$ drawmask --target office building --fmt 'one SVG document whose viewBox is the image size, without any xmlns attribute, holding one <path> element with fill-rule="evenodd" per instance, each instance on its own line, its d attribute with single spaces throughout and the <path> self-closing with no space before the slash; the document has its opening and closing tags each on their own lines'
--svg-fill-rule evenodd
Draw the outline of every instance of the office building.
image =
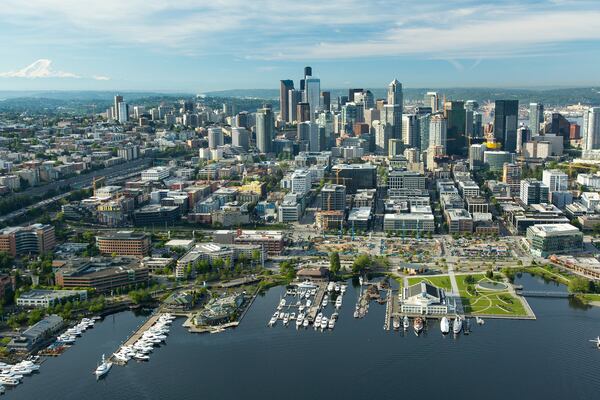
<svg viewBox="0 0 600 400">
<path fill-rule="evenodd" d="M 411 148 L 420 147 L 420 137 L 419 124 L 418 116 L 414 114 L 407 114 L 403 115 L 402 122 L 402 141 L 407 147 Z"/>
<path fill-rule="evenodd" d="M 118 103 L 117 114 L 119 123 L 123 124 L 129 121 L 129 107 L 127 103 L 122 101 Z"/>
<path fill-rule="evenodd" d="M 346 207 L 346 188 L 344 185 L 332 184 L 325 184 L 321 190 L 321 210 L 326 211 L 344 211 Z"/>
<path fill-rule="evenodd" d="M 529 127 L 532 136 L 536 136 L 540 134 L 540 124 L 544 122 L 544 108 L 543 104 L 539 103 L 530 103 L 529 108 Z"/>
<path fill-rule="evenodd" d="M 505 163 L 513 163 L 513 154 L 506 151 L 484 151 L 484 164 L 488 164 L 490 171 L 498 172 L 502 171 Z"/>
<path fill-rule="evenodd" d="M 447 125 L 446 154 L 451 155 L 466 155 L 466 146 L 467 144 L 465 131 L 466 125 L 466 113 L 464 101 L 447 101 L 444 105 L 444 115 Z"/>
<path fill-rule="evenodd" d="M 520 165 L 512 163 L 504 163 L 503 167 L 502 182 L 508 185 L 510 189 L 510 196 L 520 196 L 520 190 L 522 170 Z"/>
<path fill-rule="evenodd" d="M 320 92 L 321 94 L 320 85 L 320 79 L 311 77 L 305 80 L 305 88 L 304 92 L 305 96 L 303 101 L 309 103 L 310 115 L 309 121 L 314 121 L 316 111 L 321 110 L 321 106 L 320 99 L 321 101 Z"/>
<path fill-rule="evenodd" d="M 523 203 L 527 205 L 535 204 L 548 203 L 549 201 L 549 189 L 547 185 L 540 181 L 533 179 L 526 179 L 521 181 L 520 192 L 520 198 Z"/>
<path fill-rule="evenodd" d="M 289 123 L 289 110 L 290 112 L 289 103 L 289 92 L 294 89 L 294 84 L 292 80 L 280 80 L 280 120 L 284 123 Z"/>
<path fill-rule="evenodd" d="M 388 189 L 392 190 L 397 189 L 426 189 L 426 177 L 416 172 L 393 170 L 388 173 Z"/>
<path fill-rule="evenodd" d="M 518 123 L 518 100 L 496 100 L 495 103 L 494 128 L 494 134 L 495 142 L 501 144 L 502 150 L 510 152 L 516 152 L 516 138 Z"/>
<path fill-rule="evenodd" d="M 126 231 L 120 231 L 116 232 L 109 232 L 103 235 L 98 235 L 96 238 L 96 242 L 100 253 L 105 255 L 134 256 L 143 257 L 149 254 L 150 248 L 150 239 L 148 235 L 142 232 Z"/>
<path fill-rule="evenodd" d="M 59 303 L 64 303 L 68 301 L 87 301 L 87 290 L 42 290 L 36 289 L 20 294 L 16 301 L 17 306 L 28 308 L 47 308 Z"/>
<path fill-rule="evenodd" d="M 93 258 L 79 258 L 67 261 L 61 268 L 60 266 L 55 274 L 56 285 L 66 288 L 80 288 L 93 289 L 99 293 L 107 293 L 119 289 L 134 287 L 138 285 L 146 285 L 149 280 L 149 272 L 147 268 L 143 266 L 138 259 L 130 257 L 97 257 Z"/>
<path fill-rule="evenodd" d="M 484 164 L 484 154 L 487 148 L 485 144 L 472 144 L 469 148 L 469 166 L 471 170 L 481 169 Z"/>
<path fill-rule="evenodd" d="M 34 224 L 29 226 L 19 227 L 8 227 L 0 230 L 0 252 L 4 252 L 14 257 L 21 255 L 32 254 L 44 254 L 54 249 L 56 243 L 54 227 L 50 225 L 40 224 Z"/>
<path fill-rule="evenodd" d="M 560 170 L 555 169 L 551 170 L 543 170 L 542 181 L 549 189 L 549 193 L 560 191 L 564 191 L 568 190 L 568 186 L 569 180 L 568 175 Z"/>
<path fill-rule="evenodd" d="M 430 107 L 431 109 L 431 113 L 437 113 L 439 110 L 439 97 L 437 92 L 427 92 L 424 97 L 424 102 L 426 107 Z"/>
<path fill-rule="evenodd" d="M 118 119 L 119 102 L 120 103 L 124 101 L 122 100 L 124 100 L 122 95 L 116 95 L 114 96 L 113 113 L 113 119 L 119 120 Z"/>
<path fill-rule="evenodd" d="M 387 122 L 390 123 L 390 118 L 394 119 L 391 124 L 393 127 L 392 138 L 398 139 L 402 139 L 402 125 L 403 103 L 403 98 L 402 85 L 396 78 L 388 85 L 387 100 L 387 104 L 384 108 L 388 107 L 390 109 L 386 112 L 393 115 L 387 117 Z"/>
<path fill-rule="evenodd" d="M 299 90 L 290 89 L 292 90 L 288 90 L 288 103 L 287 101 L 288 109 L 288 118 L 287 123 L 291 124 L 292 123 L 298 120 L 298 104 L 302 102 L 302 92 Z"/>
<path fill-rule="evenodd" d="M 332 171 L 335 183 L 345 185 L 347 193 L 354 194 L 359 189 L 373 189 L 377 187 L 377 166 L 370 164 L 337 164 L 332 167 Z"/>
<path fill-rule="evenodd" d="M 429 128 L 429 144 L 428 148 L 439 147 L 443 149 L 443 154 L 446 154 L 447 136 L 447 121 L 442 114 L 436 114 L 431 116 Z"/>
<path fill-rule="evenodd" d="M 600 107 L 592 107 L 586 112 L 584 112 L 583 129 L 583 150 L 593 150 L 600 149 Z"/>
<path fill-rule="evenodd" d="M 167 178 L 170 176 L 170 168 L 163 166 L 158 166 L 142 171 L 141 176 L 141 180 L 144 182 L 148 182 L 150 181 L 157 182 Z"/>
<path fill-rule="evenodd" d="M 530 226 L 527 230 L 526 236 L 529 247 L 532 254 L 538 257 L 547 257 L 553 254 L 568 254 L 572 252 L 582 250 L 583 246 L 583 233 L 577 228 L 569 224 L 544 224 Z"/>
</svg>

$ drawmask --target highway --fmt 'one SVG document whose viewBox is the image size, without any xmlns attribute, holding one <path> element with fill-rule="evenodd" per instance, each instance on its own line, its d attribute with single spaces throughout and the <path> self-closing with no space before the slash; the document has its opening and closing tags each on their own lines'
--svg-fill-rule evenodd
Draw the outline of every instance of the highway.
<svg viewBox="0 0 600 400">
<path fill-rule="evenodd" d="M 35 196 L 41 196 L 52 189 L 58 190 L 61 187 L 70 186 L 74 189 L 80 189 L 91 185 L 94 178 L 104 176 L 108 179 L 112 177 L 126 174 L 130 171 L 142 169 L 150 165 L 154 159 L 150 158 L 139 158 L 139 159 L 106 168 L 85 173 L 69 178 L 52 182 L 39 186 L 32 187 L 20 192 L 8 195 L 4 198 L 9 198 L 16 195 Z"/>
<path fill-rule="evenodd" d="M 25 195 L 34 196 L 43 195 L 49 190 L 70 185 L 72 190 L 65 193 L 62 193 L 53 197 L 9 213 L 0 217 L 0 223 L 4 223 L 22 215 L 33 209 L 46 207 L 66 197 L 74 190 L 90 187 L 94 178 L 102 176 L 106 177 L 106 183 L 110 183 L 131 177 L 136 175 L 142 170 L 148 167 L 152 162 L 152 158 L 145 158 L 107 168 L 64 180 L 58 181 L 42 186 L 32 188 L 20 193 Z"/>
</svg>

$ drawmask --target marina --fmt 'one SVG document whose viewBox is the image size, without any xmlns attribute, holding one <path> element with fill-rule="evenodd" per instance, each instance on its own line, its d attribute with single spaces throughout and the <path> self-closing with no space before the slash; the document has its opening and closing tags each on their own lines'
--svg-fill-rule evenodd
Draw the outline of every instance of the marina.
<svg viewBox="0 0 600 400">
<path fill-rule="evenodd" d="M 539 400 L 551 398 L 594 398 L 600 387 L 600 378 L 589 370 L 598 365 L 600 353 L 589 340 L 598 336 L 597 320 L 600 316 L 600 308 L 585 309 L 571 304 L 567 299 L 537 298 L 530 300 L 539 318 L 534 322 L 526 323 L 516 320 L 485 319 L 483 327 L 472 320 L 472 331 L 467 341 L 462 333 L 455 341 L 440 332 L 437 319 L 430 319 L 419 336 L 414 335 L 413 319 L 405 332 L 402 318 L 398 334 L 381 330 L 386 308 L 373 305 L 365 317 L 356 321 L 352 317 L 361 286 L 349 283 L 334 331 L 326 335 L 309 328 L 300 334 L 291 323 L 287 328 L 272 329 L 265 325 L 287 289 L 278 286 L 258 297 L 238 328 L 219 335 L 192 335 L 178 323 L 172 323 L 167 347 L 152 353 L 150 362 L 129 362 L 126 368 L 112 368 L 104 378 L 97 381 L 91 373 L 103 354 L 112 354 L 131 333 L 146 322 L 149 317 L 128 311 L 107 317 L 79 339 L 78 343 L 60 357 L 47 358 L 42 366 L 43 372 L 23 379 L 26 383 L 11 390 L 7 387 L 8 398 L 37 399 L 42 387 L 45 400 L 76 400 L 84 390 L 88 400 L 145 398 L 150 400 L 169 398 L 193 399 L 201 392 L 205 398 L 232 398 L 265 399 L 269 392 L 286 390 L 285 377 L 311 368 L 314 373 L 334 380 L 353 379 L 354 385 L 340 385 L 336 396 L 357 400 L 375 396 L 385 398 L 386 393 L 401 391 L 404 396 L 434 397 L 439 394 L 438 386 L 427 384 L 432 380 L 448 386 L 467 373 L 473 378 L 469 388 L 493 400 L 511 397 Z M 329 380 L 303 386 L 301 390 L 291 391 L 287 397 L 294 400 L 309 397 L 320 398 L 330 384 Z M 553 357 L 560 357 L 561 365 L 547 365 L 543 372 L 538 370 L 540 361 L 549 356 L 547 350 L 551 345 Z M 335 359 L 340 368 L 331 368 L 330 363 L 317 363 L 305 356 L 315 352 L 325 359 Z M 393 369 L 398 375 L 415 379 L 390 380 L 381 373 L 382 368 Z M 541 289 L 549 285 L 538 279 L 525 277 L 521 283 Z M 441 367 L 429 370 L 427 377 L 415 376 L 414 368 L 426 368 L 433 361 Z M 510 378 L 528 376 L 509 385 L 497 377 L 508 372 Z M 271 377 L 268 390 L 255 384 L 264 375 Z M 458 358 L 464 361 L 463 368 L 452 368 Z M 236 376 L 236 385 L 228 385 L 229 376 Z"/>
<path fill-rule="evenodd" d="M 331 281 L 327 283 L 323 282 L 313 282 L 305 281 L 290 286 L 285 290 L 285 295 L 281 297 L 276 309 L 267 324 L 270 327 L 275 327 L 281 320 L 281 324 L 286 327 L 293 323 L 297 329 L 306 328 L 312 325 L 315 330 L 333 330 L 338 319 L 339 315 L 339 311 L 343 303 L 343 296 L 347 289 L 347 284 Z"/>
</svg>

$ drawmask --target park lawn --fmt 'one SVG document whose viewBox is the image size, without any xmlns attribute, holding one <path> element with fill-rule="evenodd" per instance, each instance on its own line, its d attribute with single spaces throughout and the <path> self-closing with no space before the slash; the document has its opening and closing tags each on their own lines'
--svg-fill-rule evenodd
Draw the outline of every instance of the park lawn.
<svg viewBox="0 0 600 400">
<path fill-rule="evenodd" d="M 515 315 L 519 316 L 528 314 L 520 300 L 507 290 L 498 292 L 494 291 L 467 291 L 468 284 L 464 283 L 467 275 L 457 275 L 456 278 L 465 312 L 473 314 L 490 315 L 507 315 L 505 316 Z M 487 279 L 484 274 L 472 274 L 477 282 Z M 475 288 L 476 284 L 470 286 Z"/>
<path fill-rule="evenodd" d="M 451 289 L 451 285 L 450 280 L 448 276 L 421 276 L 415 277 L 408 278 L 408 284 L 413 285 L 422 281 L 428 282 L 433 285 L 444 289 L 450 291 Z"/>
<path fill-rule="evenodd" d="M 576 296 L 581 299 L 588 302 L 600 302 L 600 294 L 577 294 Z"/>
</svg>

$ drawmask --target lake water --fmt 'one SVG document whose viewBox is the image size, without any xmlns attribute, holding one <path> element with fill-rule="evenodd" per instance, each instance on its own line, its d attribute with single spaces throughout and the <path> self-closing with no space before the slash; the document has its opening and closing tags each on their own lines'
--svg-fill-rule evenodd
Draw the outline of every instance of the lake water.
<svg viewBox="0 0 600 400">
<path fill-rule="evenodd" d="M 379 399 L 422 398 L 469 399 L 596 399 L 600 390 L 600 352 L 588 340 L 600 334 L 600 309 L 576 307 L 566 299 L 531 298 L 529 302 L 538 317 L 537 321 L 487 320 L 484 326 L 474 326 L 470 336 L 442 336 L 436 323 L 430 323 L 426 333 L 417 338 L 410 330 L 407 334 L 382 330 L 385 308 L 373 302 L 365 319 L 356 320 L 352 315 L 358 288 L 348 287 L 335 331 L 320 333 L 312 329 L 296 331 L 295 326 L 267 328 L 266 324 L 280 298 L 283 288 L 275 288 L 257 299 L 238 328 L 221 334 L 190 335 L 181 325 L 182 320 L 176 320 L 165 345 L 154 350 L 148 363 L 129 362 L 126 367 L 114 366 L 105 379 L 97 382 L 92 372 L 102 354 L 111 354 L 133 329 L 142 323 L 145 317 L 126 312 L 108 317 L 83 335 L 74 346 L 59 357 L 48 359 L 42 366 L 39 373 L 25 379 L 19 387 L 7 391 L 5 398 L 58 400 L 193 399 Z M 516 281 L 531 290 L 565 290 L 563 287 L 526 275 Z"/>
</svg>

